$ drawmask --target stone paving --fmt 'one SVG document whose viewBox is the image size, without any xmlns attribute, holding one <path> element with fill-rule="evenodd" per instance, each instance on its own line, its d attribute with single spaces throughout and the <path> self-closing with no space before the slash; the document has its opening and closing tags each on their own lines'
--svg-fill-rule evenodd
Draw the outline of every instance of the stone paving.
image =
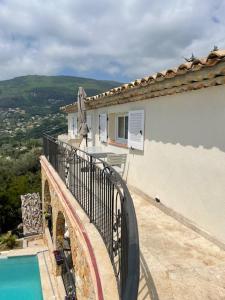
<svg viewBox="0 0 225 300">
<path fill-rule="evenodd" d="M 148 200 L 136 194 L 132 193 L 138 221 L 141 256 L 141 273 L 138 300 L 217 300 L 225 299 L 225 251 L 220 248 L 216 245 L 182 224 L 170 216 L 166 214 Z"/>
</svg>

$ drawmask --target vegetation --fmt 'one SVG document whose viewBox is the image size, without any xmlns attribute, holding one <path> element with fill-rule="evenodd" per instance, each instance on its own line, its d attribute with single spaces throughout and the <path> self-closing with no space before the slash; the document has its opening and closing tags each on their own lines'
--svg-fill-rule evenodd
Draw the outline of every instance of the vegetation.
<svg viewBox="0 0 225 300">
<path fill-rule="evenodd" d="M 1 181 L 0 190 L 0 233 L 3 232 L 14 229 L 21 221 L 21 204 L 20 195 L 25 194 L 31 192 L 40 192 L 40 168 L 38 159 L 41 152 L 41 144 L 37 147 L 29 141 L 29 143 L 25 143 L 15 148 L 15 143 L 13 144 L 4 145 L 4 153 L 6 156 L 0 158 L 0 183 Z M 25 150 L 21 151 L 23 153 L 20 153 L 20 148 L 24 149 L 26 146 L 26 152 L 24 153 Z"/>
<path fill-rule="evenodd" d="M 66 116 L 59 112 L 59 107 L 74 101 L 78 87 L 83 85 L 88 95 L 99 93 L 121 84 L 120 83 L 109 81 L 100 81 L 75 77 L 61 76 L 25 76 L 9 80 L 0 82 L 0 184 L 0 234 L 5 233 L 10 230 L 14 230 L 21 222 L 21 204 L 20 195 L 28 193 L 36 192 L 40 193 L 41 185 L 39 157 L 42 151 L 42 132 L 48 131 L 59 134 L 67 131 L 67 125 Z"/>
<path fill-rule="evenodd" d="M 17 242 L 16 243 L 17 236 L 12 234 L 11 231 L 8 231 L 7 233 L 1 236 L 0 237 L 0 250 L 12 249 L 16 246 Z"/>
<path fill-rule="evenodd" d="M 55 113 L 58 112 L 59 107 L 74 102 L 76 99 L 76 94 L 79 86 L 83 86 L 88 96 L 97 94 L 122 84 L 117 82 L 111 81 L 96 80 L 69 76 L 43 76 L 33 75 L 31 76 L 24 76 L 0 82 L 0 107 L 5 108 L 11 107 L 12 108 L 19 107 L 24 109 L 28 112 L 33 115 L 37 114 L 42 115 L 46 115 L 46 112 L 51 112 Z"/>
</svg>

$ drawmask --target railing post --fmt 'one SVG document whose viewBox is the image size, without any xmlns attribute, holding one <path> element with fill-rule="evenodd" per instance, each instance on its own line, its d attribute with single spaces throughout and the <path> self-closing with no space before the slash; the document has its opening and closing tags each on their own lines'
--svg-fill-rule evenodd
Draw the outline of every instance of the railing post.
<svg viewBox="0 0 225 300">
<path fill-rule="evenodd" d="M 92 224 L 93 214 L 93 179 L 92 181 L 93 173 L 93 158 L 90 154 L 90 169 L 89 167 L 90 173 L 89 180 L 90 180 L 89 184 L 90 188 L 89 198 L 90 212 L 90 221 Z"/>
</svg>

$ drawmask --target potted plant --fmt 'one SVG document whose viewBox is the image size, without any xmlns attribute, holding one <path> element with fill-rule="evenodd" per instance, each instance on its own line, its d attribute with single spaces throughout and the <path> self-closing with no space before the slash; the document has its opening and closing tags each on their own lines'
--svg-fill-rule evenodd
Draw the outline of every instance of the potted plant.
<svg viewBox="0 0 225 300">
<path fill-rule="evenodd" d="M 11 231 L 8 232 L 0 237 L 0 248 L 7 249 L 12 249 L 17 245 L 16 236 L 11 233 Z"/>
<path fill-rule="evenodd" d="M 63 264 L 63 260 L 64 261 L 60 250 L 54 250 L 53 253 L 54 254 L 57 265 L 59 265 Z"/>
<path fill-rule="evenodd" d="M 44 214 L 45 219 L 48 220 L 51 218 L 51 214 L 49 212 L 45 211 Z"/>
</svg>

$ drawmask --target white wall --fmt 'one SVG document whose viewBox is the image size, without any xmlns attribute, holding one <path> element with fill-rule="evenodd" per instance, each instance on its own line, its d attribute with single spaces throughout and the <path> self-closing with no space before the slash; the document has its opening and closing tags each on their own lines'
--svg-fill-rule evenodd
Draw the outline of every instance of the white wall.
<svg viewBox="0 0 225 300">
<path fill-rule="evenodd" d="M 162 203 L 180 213 L 187 218 L 225 243 L 225 85 L 175 95 L 156 98 L 152 100 L 148 100 L 113 106 L 92 111 L 94 121 L 93 128 L 95 135 L 95 144 L 99 146 L 98 127 L 98 113 L 126 112 L 130 110 L 145 109 L 145 140 L 144 151 L 125 149 L 113 146 L 104 146 L 116 153 L 128 153 L 127 170 L 128 168 L 127 179 L 128 183 L 136 187 L 153 198 L 158 197 Z"/>
</svg>

